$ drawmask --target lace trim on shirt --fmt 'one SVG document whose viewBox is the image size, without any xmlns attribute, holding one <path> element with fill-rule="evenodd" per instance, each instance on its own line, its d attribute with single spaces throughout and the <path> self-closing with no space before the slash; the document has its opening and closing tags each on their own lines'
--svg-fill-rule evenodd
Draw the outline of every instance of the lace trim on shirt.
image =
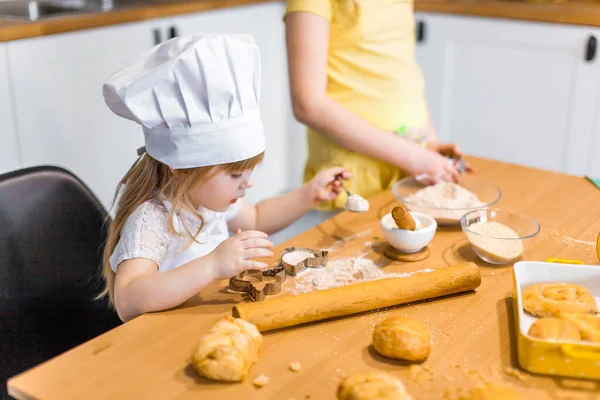
<svg viewBox="0 0 600 400">
<path fill-rule="evenodd" d="M 148 258 L 160 265 L 166 256 L 172 235 L 169 231 L 168 211 L 164 204 L 158 200 L 152 200 L 147 203 L 142 215 L 139 233 L 138 253 L 140 257 Z"/>
</svg>

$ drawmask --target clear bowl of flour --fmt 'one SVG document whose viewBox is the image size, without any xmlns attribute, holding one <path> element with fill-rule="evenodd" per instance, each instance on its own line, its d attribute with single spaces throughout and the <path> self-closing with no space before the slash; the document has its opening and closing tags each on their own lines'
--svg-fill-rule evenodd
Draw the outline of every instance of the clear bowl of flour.
<svg viewBox="0 0 600 400">
<path fill-rule="evenodd" d="M 486 208 L 473 211 L 464 215 L 461 220 L 461 227 L 473 250 L 482 260 L 492 264 L 502 265 L 511 263 L 521 258 L 528 249 L 540 231 L 540 225 L 537 220 L 529 216 L 506 210 Z"/>
<path fill-rule="evenodd" d="M 447 182 L 428 186 L 415 177 L 406 178 L 395 183 L 392 188 L 393 195 L 410 210 L 427 214 L 434 218 L 439 226 L 453 226 L 460 225 L 461 216 L 474 210 L 491 206 L 500 201 L 501 191 L 497 186 L 489 182 L 470 175 L 464 175 L 461 184 Z"/>
</svg>

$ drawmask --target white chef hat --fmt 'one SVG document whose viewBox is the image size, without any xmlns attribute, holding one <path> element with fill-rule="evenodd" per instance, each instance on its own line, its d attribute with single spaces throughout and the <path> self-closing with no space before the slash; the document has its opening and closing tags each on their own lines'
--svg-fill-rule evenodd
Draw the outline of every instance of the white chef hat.
<svg viewBox="0 0 600 400">
<path fill-rule="evenodd" d="M 153 158 L 175 169 L 202 167 L 240 161 L 251 158 L 265 151 L 265 135 L 259 109 L 260 89 L 260 53 L 251 35 L 195 35 L 173 39 L 156 46 L 146 53 L 135 63 L 113 74 L 102 87 L 106 105 L 116 114 L 142 125 L 146 150 Z"/>
</svg>

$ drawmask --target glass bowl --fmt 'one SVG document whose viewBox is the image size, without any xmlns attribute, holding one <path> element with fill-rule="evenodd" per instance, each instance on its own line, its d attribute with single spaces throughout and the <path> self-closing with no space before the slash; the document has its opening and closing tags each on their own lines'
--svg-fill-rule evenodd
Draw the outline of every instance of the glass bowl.
<svg viewBox="0 0 600 400">
<path fill-rule="evenodd" d="M 480 259 L 492 264 L 502 265 L 511 263 L 519 259 L 529 248 L 540 231 L 540 225 L 537 220 L 529 216 L 505 210 L 485 208 L 466 213 L 461 219 L 461 227 L 473 250 Z M 481 229 L 485 224 L 485 229 Z"/>
<path fill-rule="evenodd" d="M 501 197 L 501 190 L 495 185 L 489 182 L 470 175 L 465 175 L 459 186 L 461 186 L 477 196 L 481 204 L 477 206 L 464 208 L 448 207 L 434 207 L 411 201 L 409 197 L 428 186 L 415 177 L 411 177 L 400 180 L 393 185 L 392 190 L 394 196 L 410 210 L 427 214 L 433 217 L 439 226 L 453 226 L 460 225 L 460 220 L 463 215 L 476 209 L 488 207 L 497 203 Z"/>
</svg>

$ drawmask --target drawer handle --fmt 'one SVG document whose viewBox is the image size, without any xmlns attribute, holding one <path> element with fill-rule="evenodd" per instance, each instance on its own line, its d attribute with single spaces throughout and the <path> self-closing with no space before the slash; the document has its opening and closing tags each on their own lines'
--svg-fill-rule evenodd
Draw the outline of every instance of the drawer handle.
<svg viewBox="0 0 600 400">
<path fill-rule="evenodd" d="M 157 45 L 161 43 L 162 41 L 161 33 L 159 29 L 155 29 L 153 30 L 154 40 L 154 44 Z"/>
<path fill-rule="evenodd" d="M 421 43 L 425 41 L 426 29 L 425 22 L 421 21 L 417 21 L 416 34 L 416 41 L 417 43 Z"/>
<path fill-rule="evenodd" d="M 591 35 L 588 40 L 586 52 L 585 56 L 585 60 L 589 62 L 593 61 L 595 58 L 596 53 L 597 49 L 597 40 L 595 36 Z"/>
<path fill-rule="evenodd" d="M 178 34 L 177 30 L 175 26 L 171 26 L 169 29 L 169 39 L 172 39 L 178 36 Z"/>
</svg>

